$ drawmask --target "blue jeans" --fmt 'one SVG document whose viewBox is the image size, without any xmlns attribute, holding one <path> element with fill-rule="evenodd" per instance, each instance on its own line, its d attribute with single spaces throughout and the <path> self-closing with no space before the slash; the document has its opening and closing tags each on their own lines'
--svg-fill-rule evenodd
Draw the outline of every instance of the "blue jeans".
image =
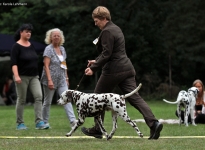
<svg viewBox="0 0 205 150">
<path fill-rule="evenodd" d="M 49 118 L 50 114 L 50 108 L 54 94 L 56 90 L 57 90 L 58 94 L 61 95 L 64 91 L 68 90 L 68 89 L 67 85 L 62 87 L 59 87 L 56 89 L 52 90 L 51 90 L 47 87 L 49 86 L 43 85 L 44 99 L 42 112 L 43 117 L 43 121 L 46 123 L 48 123 Z M 74 113 L 73 108 L 71 103 L 66 103 L 68 104 L 64 105 L 64 108 L 66 112 L 66 114 L 70 122 L 71 123 L 76 120 L 75 114 Z"/>
</svg>

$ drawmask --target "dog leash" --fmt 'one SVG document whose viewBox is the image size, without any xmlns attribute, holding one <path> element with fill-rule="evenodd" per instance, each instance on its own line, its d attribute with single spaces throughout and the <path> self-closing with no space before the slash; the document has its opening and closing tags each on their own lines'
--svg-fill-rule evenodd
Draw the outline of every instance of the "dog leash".
<svg viewBox="0 0 205 150">
<path fill-rule="evenodd" d="M 79 87 L 85 75 L 84 73 L 80 81 L 75 90 L 77 90 Z"/>
</svg>

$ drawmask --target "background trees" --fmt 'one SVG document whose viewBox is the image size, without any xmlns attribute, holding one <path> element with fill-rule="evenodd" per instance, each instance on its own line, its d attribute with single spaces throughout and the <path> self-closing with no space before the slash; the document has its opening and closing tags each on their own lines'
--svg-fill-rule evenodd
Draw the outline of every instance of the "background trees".
<svg viewBox="0 0 205 150">
<path fill-rule="evenodd" d="M 99 35 L 100 30 L 95 27 L 91 15 L 94 8 L 99 5 L 104 5 L 110 10 L 113 22 L 121 28 L 125 36 L 127 53 L 134 65 L 137 73 L 136 80 L 143 83 L 143 87 L 140 92 L 145 95 L 157 94 L 158 96 L 162 94 L 171 92 L 169 96 L 175 96 L 179 89 L 185 89 L 191 86 L 193 81 L 198 78 L 205 82 L 205 63 L 203 58 L 205 51 L 204 35 L 205 31 L 204 24 L 205 20 L 204 15 L 204 11 L 205 1 L 199 0 L 130 0 L 122 1 L 114 0 L 110 1 L 102 0 L 80 0 L 76 1 L 72 0 L 26 0 L 27 5 L 7 7 L 1 5 L 0 13 L 0 25 L 1 33 L 13 34 L 22 23 L 28 22 L 33 24 L 35 30 L 32 35 L 32 39 L 42 42 L 44 41 L 46 31 L 52 28 L 57 27 L 64 31 L 66 43 L 64 45 L 66 49 L 68 57 L 69 74 L 71 81 L 71 88 L 74 89 L 79 82 L 83 74 L 87 64 L 87 60 L 95 58 L 98 55 L 92 42 Z M 95 83 L 99 73 L 92 77 L 85 77 L 82 82 L 79 90 L 90 90 L 94 89 Z M 39 60 L 40 72 L 42 69 L 42 55 Z M 25 3 L 25 0 L 14 0 L 10 2 L 20 2 Z"/>
</svg>

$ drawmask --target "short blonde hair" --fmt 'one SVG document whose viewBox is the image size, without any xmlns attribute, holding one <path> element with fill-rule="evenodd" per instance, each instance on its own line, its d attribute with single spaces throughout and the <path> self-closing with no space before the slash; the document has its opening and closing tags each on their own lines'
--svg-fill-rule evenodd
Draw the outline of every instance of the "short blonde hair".
<svg viewBox="0 0 205 150">
<path fill-rule="evenodd" d="M 45 41 L 46 44 L 51 44 L 52 43 L 51 38 L 52 32 L 57 31 L 60 33 L 61 40 L 60 41 L 59 45 L 63 45 L 63 44 L 65 41 L 64 34 L 63 36 L 63 31 L 59 30 L 61 29 L 55 28 L 53 29 L 51 29 L 46 32 L 46 36 Z"/>
<path fill-rule="evenodd" d="M 92 18 L 97 18 L 101 20 L 105 18 L 109 21 L 111 21 L 111 16 L 109 11 L 106 7 L 102 6 L 98 6 L 98 7 L 94 9 L 92 14 Z"/>
</svg>

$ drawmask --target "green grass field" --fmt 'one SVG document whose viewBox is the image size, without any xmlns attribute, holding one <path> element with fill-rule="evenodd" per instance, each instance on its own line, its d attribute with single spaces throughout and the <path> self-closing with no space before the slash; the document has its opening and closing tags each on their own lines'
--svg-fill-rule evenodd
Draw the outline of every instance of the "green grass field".
<svg viewBox="0 0 205 150">
<path fill-rule="evenodd" d="M 133 149 L 142 150 L 153 150 L 157 149 L 164 150 L 191 150 L 195 149 L 199 150 L 204 149 L 205 133 L 205 125 L 201 124 L 194 126 L 190 125 L 189 127 L 181 126 L 177 124 L 164 124 L 160 139 L 156 140 L 148 140 L 149 134 L 149 129 L 146 124 L 141 122 L 137 123 L 138 127 L 144 135 L 144 138 L 139 138 L 137 134 L 133 128 L 127 124 L 120 118 L 118 120 L 118 128 L 115 133 L 114 138 L 108 141 L 105 138 L 101 139 L 97 139 L 83 135 L 79 127 L 76 131 L 71 137 L 64 137 L 65 134 L 70 131 L 69 123 L 63 108 L 62 106 L 52 105 L 51 108 L 51 114 L 49 122 L 52 128 L 47 130 L 36 130 L 34 120 L 34 113 L 33 106 L 25 106 L 24 119 L 26 126 L 30 129 L 22 131 L 16 131 L 15 114 L 15 106 L 0 106 L 0 117 L 1 121 L 0 126 L 0 150 L 37 150 L 35 149 L 44 150 L 62 150 L 66 149 L 71 150 L 76 150 L 81 149 L 88 150 L 125 150 L 135 150 Z M 167 104 L 162 101 L 148 101 L 148 103 L 153 112 L 158 119 L 177 119 L 175 115 L 176 105 Z M 143 118 L 139 112 L 127 103 L 127 107 L 128 113 L 132 120 L 139 119 Z M 111 112 L 106 112 L 106 115 L 104 125 L 109 134 L 112 128 Z M 93 118 L 86 118 L 85 122 L 83 126 L 90 127 L 94 125 Z M 75 112 L 76 114 L 75 105 L 74 107 Z"/>
</svg>

